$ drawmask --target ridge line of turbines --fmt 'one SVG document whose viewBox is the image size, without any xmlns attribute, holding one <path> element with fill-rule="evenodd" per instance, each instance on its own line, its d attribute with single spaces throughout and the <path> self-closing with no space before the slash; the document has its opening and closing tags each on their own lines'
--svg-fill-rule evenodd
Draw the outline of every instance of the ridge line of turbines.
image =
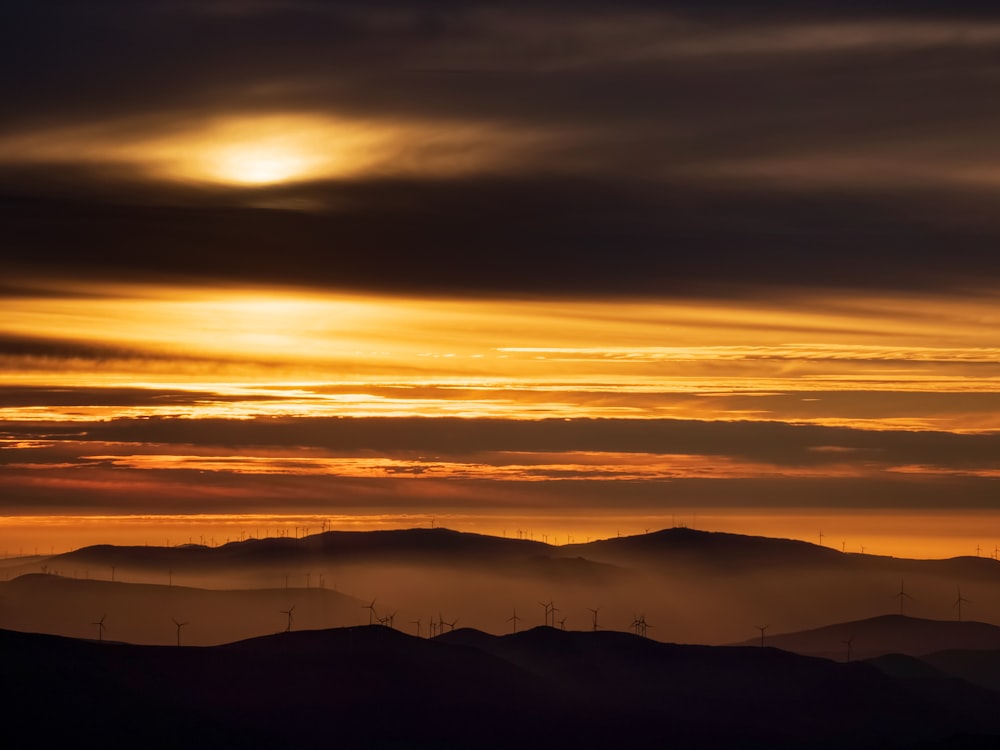
<svg viewBox="0 0 1000 750">
<path fill-rule="evenodd" d="M 556 613 L 563 611 L 555 606 L 554 599 L 547 602 L 539 601 L 538 604 L 544 608 L 544 626 L 566 630 L 567 615 L 557 620 Z M 369 626 L 377 624 L 394 630 L 396 611 L 380 616 L 375 607 L 376 599 L 372 599 L 370 603 L 360 607 L 369 611 Z M 448 622 L 439 611 L 437 622 L 432 616 L 429 623 L 428 639 L 453 630 L 460 618 Z M 648 629 L 655 627 L 648 622 L 643 614 L 634 615 L 629 627 L 635 635 L 646 638 Z M 905 602 L 915 600 L 905 589 L 905 580 L 901 578 L 899 591 L 892 597 L 899 600 L 899 616 L 905 616 Z M 973 603 L 963 596 L 960 584 L 957 588 L 957 597 L 952 606 L 958 609 L 958 622 L 962 622 L 962 605 Z M 296 605 L 292 603 L 287 610 L 279 610 L 280 614 L 286 615 L 286 626 L 284 632 L 291 632 Z M 601 607 L 586 609 L 591 615 L 591 627 L 594 632 L 605 628 L 599 624 L 599 614 Z M 107 616 L 105 612 L 100 619 L 89 623 L 98 628 L 98 641 L 102 642 L 106 628 L 105 621 Z M 181 629 L 191 623 L 170 618 L 176 629 L 176 645 L 181 647 Z M 518 633 L 518 623 L 525 618 L 518 616 L 516 606 L 511 615 L 504 623 L 512 623 L 512 633 Z M 855 636 L 851 635 L 848 639 L 839 641 L 847 647 L 847 662 L 851 661 L 852 647 Z M 754 626 L 760 633 L 760 647 L 765 647 L 765 633 L 771 624 Z M 416 637 L 422 637 L 422 617 L 408 622 L 416 627 Z"/>
</svg>

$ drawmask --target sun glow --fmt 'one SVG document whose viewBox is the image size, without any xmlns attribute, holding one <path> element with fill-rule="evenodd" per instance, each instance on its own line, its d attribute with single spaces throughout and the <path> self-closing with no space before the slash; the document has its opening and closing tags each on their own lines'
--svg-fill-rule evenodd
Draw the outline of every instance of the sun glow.
<svg viewBox="0 0 1000 750">
<path fill-rule="evenodd" d="M 213 171 L 230 182 L 251 185 L 262 185 L 288 181 L 308 173 L 319 159 L 299 151 L 293 146 L 285 146 L 281 144 L 239 144 L 221 150 L 215 158 L 209 160 L 214 166 Z"/>
<path fill-rule="evenodd" d="M 810 316 L 791 301 L 759 304 L 533 301 L 488 301 L 339 295 L 277 289 L 179 288 L 135 285 L 82 288 L 74 285 L 45 294 L 0 300 L 0 336 L 38 340 L 38 354 L 7 355 L 0 385 L 43 384 L 48 387 L 127 387 L 205 392 L 182 406 L 191 416 L 245 418 L 260 416 L 466 416 L 778 419 L 875 428 L 998 430 L 997 384 L 1000 379 L 1000 352 L 993 339 L 996 299 L 924 300 L 920 308 L 877 298 L 856 300 L 853 307 L 831 298 Z M 170 415 L 182 408 L 177 402 L 149 400 L 115 406 L 10 405 L 5 419 L 75 419 Z M 79 356 L 47 358 L 45 340 L 56 353 L 69 346 Z M 985 321 L 980 327 L 961 324 L 969 318 Z"/>
<path fill-rule="evenodd" d="M 59 163 L 114 164 L 156 179 L 250 187 L 302 181 L 349 177 L 361 174 L 394 175 L 457 175 L 516 162 L 515 155 L 544 150 L 551 136 L 534 132 L 512 133 L 506 129 L 470 122 L 362 120 L 299 112 L 270 113 L 248 112 L 196 120 L 168 122 L 138 120 L 96 123 L 79 127 L 46 129 L 0 136 L 0 160 L 15 163 Z"/>
</svg>

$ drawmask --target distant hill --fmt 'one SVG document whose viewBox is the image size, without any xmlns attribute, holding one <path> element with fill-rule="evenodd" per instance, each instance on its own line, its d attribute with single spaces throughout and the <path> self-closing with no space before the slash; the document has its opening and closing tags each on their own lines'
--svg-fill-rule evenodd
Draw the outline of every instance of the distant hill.
<svg viewBox="0 0 1000 750">
<path fill-rule="evenodd" d="M 1000 649 L 1000 627 L 986 623 L 933 620 L 897 615 L 884 615 L 878 617 L 836 624 L 810 630 L 790 633 L 765 633 L 765 645 L 796 653 L 843 661 L 847 658 L 847 640 L 851 640 L 850 650 L 853 659 L 869 659 L 889 654 L 901 654 L 918 657 L 950 649 Z M 750 639 L 739 644 L 748 646 L 760 643 L 758 639 Z"/>
<path fill-rule="evenodd" d="M 440 528 L 350 532 L 331 531 L 299 538 L 265 538 L 231 542 L 215 547 L 193 544 L 170 547 L 94 545 L 45 559 L 48 566 L 64 570 L 68 567 L 94 566 L 165 570 L 214 569 L 222 571 L 239 567 L 305 565 L 323 562 L 334 564 L 389 563 L 416 564 L 458 564 L 487 567 L 513 563 L 531 567 L 531 571 L 565 570 L 570 563 L 553 566 L 552 560 L 571 560 L 593 573 L 614 573 L 613 565 L 644 566 L 696 565 L 707 569 L 749 571 L 776 567 L 809 566 L 848 571 L 890 571 L 902 574 L 933 574 L 964 580 L 1000 581 L 1000 561 L 976 557 L 963 557 L 944 560 L 916 560 L 849 553 L 803 541 L 697 530 L 679 527 L 642 534 L 560 546 L 524 539 L 504 538 Z"/>
<path fill-rule="evenodd" d="M 83 741 L 102 748 L 163 747 L 317 748 L 321 747 L 606 748 L 648 743 L 691 750 L 728 747 L 757 748 L 909 747 L 922 742 L 946 741 L 960 732 L 1000 741 L 1000 695 L 964 684 L 957 700 L 947 679 L 939 692 L 931 678 L 916 693 L 909 684 L 866 664 L 838 664 L 771 649 L 677 646 L 619 633 L 575 633 L 543 628 L 504 637 L 460 629 L 435 639 L 420 639 L 378 626 L 341 629 L 285 633 L 209 648 L 131 646 L 0 631 L 0 651 L 5 654 L 5 681 L 16 688 L 5 699 L 5 741 L 43 747 L 72 747 Z"/>
<path fill-rule="evenodd" d="M 753 636 L 755 625 L 772 624 L 768 636 L 820 627 L 832 622 L 853 621 L 900 610 L 895 595 L 905 579 L 907 614 L 941 621 L 958 614 L 954 605 L 959 586 L 964 595 L 964 614 L 983 622 L 1000 622 L 1000 561 L 968 557 L 947 560 L 913 560 L 854 554 L 807 542 L 678 528 L 566 546 L 440 529 L 424 529 L 362 532 L 328 532 L 300 538 L 252 539 L 220 546 L 140 547 L 95 546 L 36 562 L 35 572 L 43 568 L 64 575 L 154 583 L 174 582 L 206 589 L 337 588 L 401 614 L 399 622 L 414 623 L 444 612 L 463 623 L 493 632 L 507 630 L 506 620 L 515 608 L 533 625 L 544 621 L 537 602 L 555 599 L 570 628 L 585 629 L 591 621 L 590 608 L 600 608 L 603 626 L 625 630 L 634 617 L 644 612 L 656 640 L 701 643 L 725 643 Z M 851 637 L 849 633 L 821 647 L 812 645 L 807 652 L 837 658 L 839 641 Z M 313 627 L 338 626 L 367 621 L 363 618 L 312 620 Z M 263 619 L 258 630 L 230 633 L 238 638 L 272 629 Z M 858 642 L 859 654 L 880 654 Z M 0 592 L 0 627 L 5 623 L 2 596 Z M 79 635 L 79 630 L 58 630 L 65 635 Z"/>
<path fill-rule="evenodd" d="M 1000 649 L 981 650 L 971 649 L 953 649 L 933 653 L 920 657 L 923 662 L 942 672 L 983 687 L 1000 692 Z"/>
<path fill-rule="evenodd" d="M 14 630 L 97 637 L 95 621 L 106 616 L 107 638 L 137 643 L 175 644 L 177 635 L 174 620 L 187 623 L 182 629 L 182 642 L 197 645 L 213 645 L 285 629 L 288 617 L 282 612 L 293 606 L 296 627 L 315 628 L 359 624 L 367 620 L 360 600 L 335 591 L 316 588 L 209 590 L 190 587 L 74 579 L 53 575 L 31 574 L 0 584 L 0 627 Z"/>
<path fill-rule="evenodd" d="M 677 527 L 639 535 L 612 538 L 559 547 L 559 554 L 579 554 L 595 560 L 618 562 L 654 561 L 658 563 L 678 562 L 688 564 L 695 563 L 723 568 L 729 567 L 743 569 L 761 566 L 840 563 L 850 558 L 833 549 L 795 540 L 703 531 Z"/>
<path fill-rule="evenodd" d="M 161 566 L 170 564 L 176 567 L 214 565 L 218 566 L 302 562 L 319 559 L 334 561 L 376 560 L 381 562 L 403 560 L 451 560 L 458 558 L 473 560 L 522 559 L 544 553 L 549 547 L 541 542 L 503 538 L 438 528 L 356 532 L 344 531 L 331 531 L 299 538 L 271 538 L 236 541 L 213 547 L 195 544 L 165 547 L 96 545 L 55 556 L 54 562 L 98 562 L 106 565 L 119 564 Z"/>
</svg>

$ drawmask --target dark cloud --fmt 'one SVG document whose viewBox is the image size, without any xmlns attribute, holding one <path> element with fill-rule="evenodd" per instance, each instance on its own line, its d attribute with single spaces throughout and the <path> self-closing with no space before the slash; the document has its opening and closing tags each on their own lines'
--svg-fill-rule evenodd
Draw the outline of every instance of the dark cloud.
<svg viewBox="0 0 1000 750">
<path fill-rule="evenodd" d="M 512 138 L 537 139 L 515 158 L 495 160 L 470 173 L 450 176 L 360 177 L 281 188 L 232 190 L 151 180 L 132 164 L 69 154 L 20 165 L 9 153 L 0 167 L 0 242 L 6 275 L 50 274 L 56 269 L 99 277 L 270 280 L 395 291 L 519 294 L 697 294 L 762 284 L 887 289 L 955 289 L 997 282 L 1000 224 L 992 208 L 998 150 L 1000 11 L 989 3 L 733 2 L 534 3 L 233 1 L 221 3 L 139 2 L 10 2 L 0 10 L 0 134 L 60 138 L 98 131 L 111 140 L 197 127 L 205 118 L 232 113 L 304 112 L 381 123 L 428 122 L 443 133 L 470 124 L 490 126 L 482 142 L 456 146 L 488 154 Z"/>
<path fill-rule="evenodd" d="M 97 387 L 51 388 L 32 386 L 7 386 L 0 386 L 0 405 L 10 408 L 23 407 L 39 407 L 80 406 L 94 407 L 119 406 L 183 406 L 192 407 L 209 402 L 215 403 L 222 402 L 245 401 L 247 397 L 192 390 L 176 390 L 130 387 Z M 256 393 L 252 398 L 256 401 L 274 400 L 280 397 Z"/>
<path fill-rule="evenodd" d="M 534 179 L 418 180 L 315 185 L 295 189 L 259 191 L 258 195 L 320 197 L 342 208 L 319 212 L 202 205 L 127 205 L 39 199 L 0 202 L 7 276 L 54 274 L 57 268 L 78 277 L 133 279 L 195 278 L 312 284 L 344 288 L 466 294 L 503 293 L 642 295 L 715 293 L 733 287 L 783 286 L 939 290 L 985 286 L 1000 278 L 1000 257 L 995 253 L 1000 227 L 969 225 L 961 217 L 975 210 L 971 204 L 952 211 L 950 198 L 929 191 L 900 196 L 817 193 L 682 190 L 681 186 L 538 177 Z"/>
<path fill-rule="evenodd" d="M 689 420 L 625 419 L 522 420 L 439 418 L 264 418 L 245 420 L 159 418 L 155 417 L 69 425 L 0 422 L 0 430 L 14 437 L 42 434 L 53 440 L 62 432 L 73 441 L 85 430 L 88 441 L 245 447 L 249 446 L 318 447 L 337 452 L 373 451 L 381 454 L 408 451 L 430 458 L 505 451 L 554 453 L 576 451 L 723 456 L 783 466 L 820 466 L 847 463 L 884 467 L 926 465 L 949 469 L 996 468 L 1000 454 L 1000 434 L 960 434 L 945 432 L 893 430 L 872 431 L 850 428 L 749 421 L 711 422 Z"/>
</svg>

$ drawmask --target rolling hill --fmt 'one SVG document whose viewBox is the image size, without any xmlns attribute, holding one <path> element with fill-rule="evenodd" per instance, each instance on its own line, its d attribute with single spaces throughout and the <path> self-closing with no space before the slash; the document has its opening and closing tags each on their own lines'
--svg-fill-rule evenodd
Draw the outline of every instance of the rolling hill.
<svg viewBox="0 0 1000 750">
<path fill-rule="evenodd" d="M 5 676 L 17 689 L 7 701 L 6 737 L 46 747 L 67 747 L 84 739 L 100 747 L 347 747 L 590 748 L 631 745 L 645 740 L 676 748 L 758 748 L 909 747 L 923 742 L 952 741 L 961 731 L 982 740 L 1000 738 L 1000 695 L 952 680 L 925 680 L 918 689 L 867 664 L 839 664 L 772 649 L 678 646 L 620 633 L 572 633 L 543 628 L 501 637 L 461 629 L 435 639 L 420 639 L 380 626 L 284 633 L 209 648 L 136 646 L 0 631 L 0 647 L 7 656 Z"/>
</svg>

